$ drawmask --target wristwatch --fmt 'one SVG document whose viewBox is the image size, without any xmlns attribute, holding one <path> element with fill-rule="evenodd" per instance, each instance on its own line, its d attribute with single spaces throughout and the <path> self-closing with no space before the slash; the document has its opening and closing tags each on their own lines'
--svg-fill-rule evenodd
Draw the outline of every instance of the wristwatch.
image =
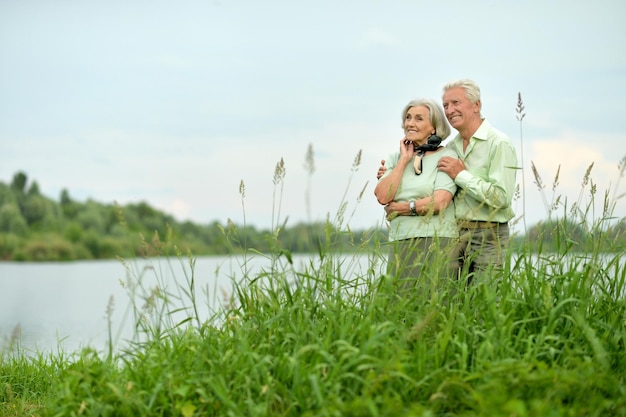
<svg viewBox="0 0 626 417">
<path fill-rule="evenodd" d="M 413 200 L 412 199 L 409 203 L 409 207 L 410 209 L 411 215 L 416 216 L 417 214 L 417 213 L 415 205 L 415 201 Z"/>
</svg>

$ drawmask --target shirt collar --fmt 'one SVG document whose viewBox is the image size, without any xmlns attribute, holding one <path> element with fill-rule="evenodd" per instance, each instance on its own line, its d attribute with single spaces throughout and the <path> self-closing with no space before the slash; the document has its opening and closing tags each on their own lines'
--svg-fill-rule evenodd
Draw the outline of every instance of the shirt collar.
<svg viewBox="0 0 626 417">
<path fill-rule="evenodd" d="M 489 130 L 491 127 L 490 123 L 484 118 L 483 118 L 481 124 L 472 137 L 481 140 L 487 140 Z"/>
</svg>

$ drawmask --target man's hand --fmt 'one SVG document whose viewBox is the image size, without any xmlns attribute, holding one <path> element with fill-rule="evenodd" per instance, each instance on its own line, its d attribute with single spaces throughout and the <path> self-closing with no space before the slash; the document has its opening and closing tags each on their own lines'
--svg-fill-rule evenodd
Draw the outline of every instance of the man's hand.
<svg viewBox="0 0 626 417">
<path fill-rule="evenodd" d="M 445 156 L 439 159 L 438 166 L 439 171 L 444 172 L 450 176 L 454 180 L 458 174 L 462 171 L 466 169 L 463 161 L 459 158 L 454 158 L 447 156 Z"/>
<path fill-rule="evenodd" d="M 385 162 L 385 160 L 381 160 L 381 165 L 378 170 L 377 175 L 377 179 L 380 179 L 382 176 L 386 171 L 386 167 L 384 166 Z"/>
</svg>

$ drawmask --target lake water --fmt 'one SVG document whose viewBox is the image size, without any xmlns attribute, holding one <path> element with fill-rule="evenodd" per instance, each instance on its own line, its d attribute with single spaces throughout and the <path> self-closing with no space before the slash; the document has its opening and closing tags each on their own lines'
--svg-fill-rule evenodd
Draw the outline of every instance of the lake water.
<svg viewBox="0 0 626 417">
<path fill-rule="evenodd" d="M 185 281 L 191 277 L 191 268 L 187 259 L 168 258 L 130 260 L 125 264 L 118 260 L 57 263 L 0 262 L 0 351 L 8 349 L 17 340 L 26 352 L 58 352 L 74 353 L 87 346 L 102 352 L 108 351 L 109 327 L 112 331 L 111 339 L 116 349 L 123 348 L 135 333 L 132 299 L 140 304 L 154 287 L 165 288 L 174 295 L 186 300 L 174 305 L 187 306 L 191 304 L 180 289 L 189 287 Z M 251 257 L 201 257 L 195 259 L 194 274 L 198 312 L 201 321 L 206 320 L 225 303 L 233 291 L 233 281 L 240 282 L 245 276 L 254 278 L 261 269 L 269 270 L 275 261 L 259 255 Z M 381 259 L 363 255 L 336 255 L 337 267 L 343 278 L 379 276 L 385 266 Z M 294 270 L 301 271 L 312 262 L 316 269 L 316 257 L 309 255 L 294 256 Z M 285 271 L 286 262 L 283 256 L 275 270 Z M 174 322 L 188 316 L 182 311 Z"/>
<path fill-rule="evenodd" d="M 30 352 L 63 352 L 72 353 L 88 346 L 104 352 L 108 351 L 109 321 L 115 348 L 123 347 L 134 334 L 134 320 L 130 293 L 133 286 L 140 282 L 141 286 L 135 289 L 135 293 L 146 294 L 154 287 L 166 288 L 176 295 L 180 294 L 180 287 L 187 288 L 186 279 L 190 279 L 192 270 L 187 259 L 164 258 L 130 260 L 125 264 L 117 260 L 58 263 L 0 262 L 0 350 L 6 349 L 17 340 L 23 349 Z M 271 262 L 268 258 L 257 256 L 244 258 L 238 257 L 201 257 L 195 259 L 194 276 L 200 318 L 205 319 L 221 306 L 232 292 L 233 280 L 240 281 L 245 275 L 252 277 L 263 268 L 268 268 Z M 364 274 L 371 262 L 365 257 L 352 257 L 341 266 L 345 273 Z M 294 257 L 294 266 L 303 265 L 313 259 L 308 255 Z"/>
</svg>

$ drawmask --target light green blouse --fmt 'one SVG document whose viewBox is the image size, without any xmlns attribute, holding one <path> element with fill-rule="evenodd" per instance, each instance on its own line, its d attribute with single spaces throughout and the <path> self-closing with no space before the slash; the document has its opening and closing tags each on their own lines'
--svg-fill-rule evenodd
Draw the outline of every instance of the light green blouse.
<svg viewBox="0 0 626 417">
<path fill-rule="evenodd" d="M 431 196 L 435 190 L 448 190 L 454 197 L 457 187 L 452 179 L 446 174 L 437 170 L 437 162 L 441 157 L 446 156 L 458 157 L 452 149 L 442 148 L 438 152 L 425 155 L 422 160 L 422 171 L 421 175 L 416 175 L 412 163 L 409 163 L 405 169 L 394 200 L 398 202 L 405 202 Z M 419 237 L 454 237 L 458 236 L 454 213 L 454 206 L 452 202 L 449 207 L 441 213 L 432 215 L 404 216 L 397 216 L 389 222 L 389 241 L 393 241 Z M 396 166 L 400 156 L 399 152 L 394 152 L 386 161 L 387 170 L 382 178 L 390 174 Z"/>
</svg>

